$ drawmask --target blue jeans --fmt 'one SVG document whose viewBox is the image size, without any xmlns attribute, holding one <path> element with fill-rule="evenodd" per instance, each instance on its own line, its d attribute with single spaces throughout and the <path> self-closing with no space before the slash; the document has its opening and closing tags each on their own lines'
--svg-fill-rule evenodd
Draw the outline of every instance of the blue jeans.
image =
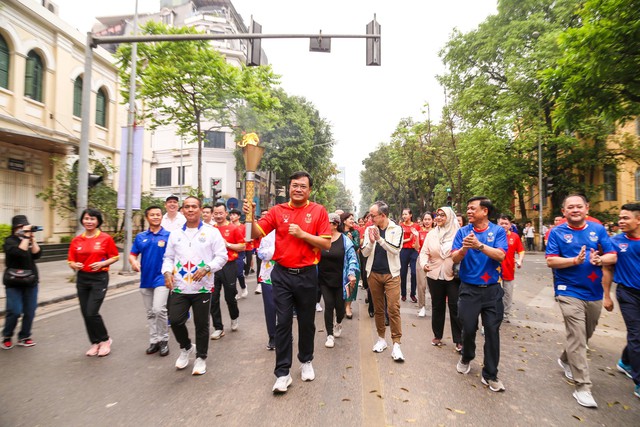
<svg viewBox="0 0 640 427">
<path fill-rule="evenodd" d="M 411 283 L 410 296 L 415 298 L 417 285 L 416 272 L 416 264 L 418 257 L 418 252 L 412 248 L 402 248 L 400 252 L 400 256 L 401 268 L 400 272 L 401 280 L 401 296 L 406 298 L 407 294 L 406 284 L 408 272 L 407 269 L 410 268 L 411 274 Z"/>
<path fill-rule="evenodd" d="M 640 385 L 640 291 L 637 289 L 618 284 L 616 294 L 621 313 L 627 328 L 627 344 L 622 354 L 621 358 L 624 363 L 632 367 L 632 374 L 633 380 L 636 385 Z"/>
<path fill-rule="evenodd" d="M 31 331 L 37 305 L 37 298 L 38 288 L 37 285 L 32 287 L 6 287 L 6 310 L 5 325 L 3 331 L 3 337 L 11 338 L 17 325 L 18 320 L 22 314 L 22 324 L 21 329 L 18 335 L 18 339 L 25 339 L 31 337 Z"/>
</svg>

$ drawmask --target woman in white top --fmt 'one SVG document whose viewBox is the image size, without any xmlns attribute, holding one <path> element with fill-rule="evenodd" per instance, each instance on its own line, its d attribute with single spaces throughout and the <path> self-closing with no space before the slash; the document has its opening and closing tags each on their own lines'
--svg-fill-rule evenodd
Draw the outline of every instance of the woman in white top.
<svg viewBox="0 0 640 427">
<path fill-rule="evenodd" d="M 432 328 L 434 335 L 431 345 L 438 346 L 444 345 L 442 341 L 445 321 L 447 302 L 449 307 L 452 337 L 458 351 L 462 350 L 461 328 L 458 318 L 457 304 L 459 285 L 454 279 L 453 262 L 451 255 L 452 244 L 457 231 L 460 227 L 455 213 L 451 207 L 446 206 L 438 209 L 435 217 L 436 227 L 428 233 L 419 255 L 420 263 L 427 274 L 427 279 L 432 305 Z"/>
</svg>

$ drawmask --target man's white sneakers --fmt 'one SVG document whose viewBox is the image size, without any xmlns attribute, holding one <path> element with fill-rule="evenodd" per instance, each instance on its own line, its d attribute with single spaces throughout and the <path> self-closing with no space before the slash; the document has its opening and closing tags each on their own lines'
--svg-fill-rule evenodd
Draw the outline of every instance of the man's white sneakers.
<svg viewBox="0 0 640 427">
<path fill-rule="evenodd" d="M 189 363 L 190 356 L 195 352 L 195 345 L 192 344 L 190 348 L 185 350 L 186 349 L 181 349 L 181 351 L 180 355 L 176 361 L 175 365 L 178 370 L 183 369 L 187 367 Z"/>
<path fill-rule="evenodd" d="M 272 389 L 273 393 L 285 393 L 290 385 L 292 384 L 292 378 L 290 374 L 288 374 L 288 375 L 280 377 L 278 377 Z"/>
<path fill-rule="evenodd" d="M 325 343 L 325 347 L 329 348 L 333 348 L 335 344 L 335 341 L 333 336 L 332 335 L 328 335 Z"/>
<path fill-rule="evenodd" d="M 231 320 L 231 329 L 232 331 L 236 331 L 237 330 L 239 325 L 239 321 L 238 318 Z"/>
<path fill-rule="evenodd" d="M 394 343 L 393 346 L 392 353 L 391 355 L 394 361 L 399 362 L 404 362 L 404 356 L 401 350 L 400 345 L 399 343 Z"/>
<path fill-rule="evenodd" d="M 597 408 L 597 404 L 592 395 L 590 391 L 586 390 L 580 391 L 577 390 L 573 392 L 573 396 L 581 406 L 588 407 Z"/>
<path fill-rule="evenodd" d="M 380 353 L 384 351 L 388 346 L 387 341 L 383 338 L 378 338 L 377 342 L 374 344 L 373 348 L 373 352 Z"/>
<path fill-rule="evenodd" d="M 311 361 L 304 363 L 301 366 L 301 377 L 302 381 L 313 381 L 315 378 L 315 374 Z"/>
<path fill-rule="evenodd" d="M 194 362 L 194 367 L 192 371 L 192 375 L 202 375 L 206 373 L 206 363 L 204 359 L 197 357 L 195 363 Z"/>
<path fill-rule="evenodd" d="M 214 330 L 214 331 L 211 335 L 211 340 L 218 340 L 224 336 L 225 334 L 223 330 Z"/>
<path fill-rule="evenodd" d="M 423 306 L 420 310 L 418 314 L 418 317 L 426 317 L 426 308 Z"/>
</svg>

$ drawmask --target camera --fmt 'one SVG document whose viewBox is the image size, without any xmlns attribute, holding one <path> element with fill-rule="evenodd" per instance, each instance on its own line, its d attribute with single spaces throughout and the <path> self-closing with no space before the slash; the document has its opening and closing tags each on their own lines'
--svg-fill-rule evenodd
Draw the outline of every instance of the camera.
<svg viewBox="0 0 640 427">
<path fill-rule="evenodd" d="M 41 226 L 32 225 L 30 229 L 31 233 L 32 232 L 42 231 L 43 229 L 43 227 Z"/>
</svg>

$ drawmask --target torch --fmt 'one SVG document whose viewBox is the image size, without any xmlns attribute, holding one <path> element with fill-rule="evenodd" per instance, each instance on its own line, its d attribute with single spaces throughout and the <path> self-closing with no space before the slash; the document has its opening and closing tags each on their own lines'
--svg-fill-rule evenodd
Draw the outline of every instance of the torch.
<svg viewBox="0 0 640 427">
<path fill-rule="evenodd" d="M 264 153 L 264 147 L 258 147 L 259 139 L 256 133 L 252 132 L 244 135 L 241 142 L 240 141 L 237 145 L 242 148 L 246 172 L 246 180 L 245 184 L 246 192 L 246 199 L 251 203 L 253 203 L 254 195 L 254 190 L 255 172 L 259 164 Z M 252 229 L 252 223 L 254 220 L 253 208 L 246 215 L 245 224 L 246 230 L 245 239 L 246 243 L 251 241 Z"/>
</svg>

